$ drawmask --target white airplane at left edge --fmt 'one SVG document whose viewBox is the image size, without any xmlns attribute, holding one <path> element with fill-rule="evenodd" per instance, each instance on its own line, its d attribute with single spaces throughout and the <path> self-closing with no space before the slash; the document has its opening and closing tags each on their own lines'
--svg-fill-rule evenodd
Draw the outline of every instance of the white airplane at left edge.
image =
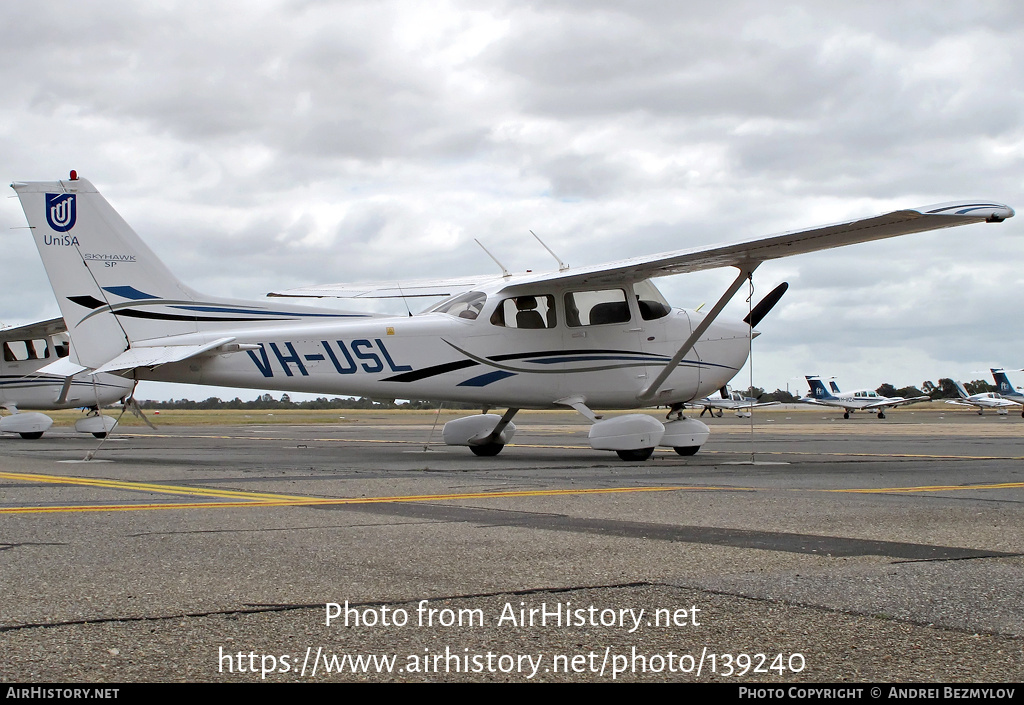
<svg viewBox="0 0 1024 705">
<path fill-rule="evenodd" d="M 38 439 L 52 426 L 52 419 L 37 411 L 79 408 L 87 409 L 89 414 L 76 422 L 76 431 L 103 437 L 116 425 L 114 419 L 100 413 L 99 408 L 129 396 L 134 384 L 125 378 L 109 374 L 91 375 L 79 374 L 71 378 L 40 373 L 41 367 L 67 357 L 70 353 L 68 338 L 63 318 L 49 320 L 0 330 L 0 346 L 3 354 L 0 363 L 0 406 L 11 413 L 0 418 L 0 432 L 16 433 L 27 439 Z M 22 409 L 35 410 L 27 413 Z"/>
<path fill-rule="evenodd" d="M 112 372 L 135 379 L 358 396 L 467 402 L 480 405 L 485 412 L 447 422 L 442 432 L 446 444 L 467 446 L 478 456 L 496 455 L 514 436 L 513 416 L 522 408 L 573 408 L 590 420 L 589 442 L 593 449 L 616 451 L 624 460 L 646 460 L 658 445 L 688 456 L 698 451 L 710 434 L 707 425 L 682 416 L 683 405 L 724 386 L 746 361 L 752 330 L 768 307 L 760 307 L 750 323 L 718 321 L 721 311 L 762 262 L 792 255 L 946 227 L 1003 220 L 1015 215 L 1011 207 L 988 201 L 965 201 L 905 210 L 738 243 L 638 257 L 607 264 L 554 271 L 464 279 L 336 286 L 287 292 L 306 296 L 377 297 L 447 295 L 440 303 L 415 316 L 386 316 L 256 301 L 228 300 L 198 293 L 177 280 L 93 186 L 73 173 L 68 180 L 13 183 L 72 339 L 74 356 L 43 368 L 50 373 Z M 738 274 L 714 306 L 704 313 L 670 307 L 650 278 L 731 266 Z M 592 409 L 631 409 L 665 404 L 679 414 L 666 424 L 647 414 L 636 413 L 604 419 Z M 485 413 L 496 406 L 508 409 L 501 415 Z"/>
</svg>

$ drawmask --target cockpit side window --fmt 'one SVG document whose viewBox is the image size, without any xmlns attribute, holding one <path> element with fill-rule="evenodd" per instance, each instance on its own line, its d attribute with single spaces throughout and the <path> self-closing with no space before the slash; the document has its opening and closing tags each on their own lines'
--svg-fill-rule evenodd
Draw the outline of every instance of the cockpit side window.
<svg viewBox="0 0 1024 705">
<path fill-rule="evenodd" d="M 577 327 L 624 323 L 630 321 L 630 313 L 624 290 L 619 289 L 573 292 L 565 294 L 564 300 L 566 311 L 566 323 L 571 327 Z"/>
<path fill-rule="evenodd" d="M 457 317 L 473 320 L 477 318 L 486 301 L 486 296 L 483 292 L 470 291 L 441 302 L 436 306 L 429 310 L 429 312 L 445 313 Z"/>
<path fill-rule="evenodd" d="M 554 295 L 524 295 L 505 299 L 499 304 L 492 315 L 490 320 L 492 324 L 503 327 L 525 329 L 546 329 L 555 328 L 557 321 L 554 304 Z"/>
</svg>

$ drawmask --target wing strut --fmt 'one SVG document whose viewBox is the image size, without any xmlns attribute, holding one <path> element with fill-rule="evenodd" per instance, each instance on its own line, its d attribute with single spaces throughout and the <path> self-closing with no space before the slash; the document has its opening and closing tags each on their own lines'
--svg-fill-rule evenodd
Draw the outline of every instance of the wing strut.
<svg viewBox="0 0 1024 705">
<path fill-rule="evenodd" d="M 653 397 L 682 360 L 691 350 L 700 337 L 715 320 L 746 280 L 750 279 L 754 271 L 759 265 L 761 261 L 752 261 L 737 266 L 739 273 L 733 282 L 700 323 L 695 327 L 690 335 L 677 352 L 657 376 L 639 395 L 639 400 L 649 400 Z"/>
</svg>

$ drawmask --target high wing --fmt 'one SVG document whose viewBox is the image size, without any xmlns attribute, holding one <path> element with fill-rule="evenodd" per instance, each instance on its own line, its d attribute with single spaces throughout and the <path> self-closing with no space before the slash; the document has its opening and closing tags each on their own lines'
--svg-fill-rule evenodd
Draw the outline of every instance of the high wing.
<svg viewBox="0 0 1024 705">
<path fill-rule="evenodd" d="M 444 279 L 420 279 L 403 281 L 352 283 L 343 283 L 304 287 L 268 293 L 269 297 L 300 297 L 321 298 L 326 297 L 349 298 L 405 298 L 450 296 L 502 278 L 494 275 L 475 276 Z"/>
<path fill-rule="evenodd" d="M 729 410 L 738 409 L 743 409 L 758 408 L 767 406 L 780 405 L 781 402 L 775 401 L 764 402 L 725 400 L 709 398 L 703 398 L 690 403 L 693 406 L 707 406 Z"/>
<path fill-rule="evenodd" d="M 925 395 L 912 398 L 903 398 L 899 399 L 891 398 L 867 405 L 862 408 L 866 409 L 871 409 L 893 407 L 926 401 L 930 401 L 930 396 Z"/>
<path fill-rule="evenodd" d="M 0 330 L 0 342 L 5 342 L 17 340 L 28 340 L 38 338 L 46 337 L 67 331 L 67 327 L 63 318 L 58 317 L 53 319 Z"/>
<path fill-rule="evenodd" d="M 537 276 L 532 281 L 550 281 L 572 285 L 579 283 L 633 282 L 651 278 L 732 266 L 744 267 L 764 261 L 908 234 L 978 222 L 999 222 L 1014 215 L 1013 209 L 1001 204 L 974 201 L 938 204 L 915 209 L 901 210 L 878 216 L 784 233 L 731 245 L 720 245 L 633 258 L 611 263 Z"/>
<path fill-rule="evenodd" d="M 550 272 L 514 276 L 515 284 L 553 283 L 564 286 L 629 283 L 651 278 L 732 266 L 748 268 L 764 261 L 903 235 L 979 222 L 1000 222 L 1014 215 L 1013 209 L 1005 205 L 986 201 L 960 201 L 895 211 L 877 216 L 782 233 L 740 243 L 674 251 L 622 260 L 615 262 Z M 399 296 L 394 281 L 379 284 L 347 285 L 332 285 L 294 289 L 272 294 L 276 296 L 324 296 L 353 297 L 356 291 L 361 298 Z M 410 287 L 421 286 L 421 297 L 449 290 L 454 293 L 468 289 L 480 282 L 493 281 L 498 277 L 482 277 L 411 282 Z M 376 290 L 385 294 L 372 294 Z M 317 292 L 303 294 L 298 291 Z"/>
</svg>

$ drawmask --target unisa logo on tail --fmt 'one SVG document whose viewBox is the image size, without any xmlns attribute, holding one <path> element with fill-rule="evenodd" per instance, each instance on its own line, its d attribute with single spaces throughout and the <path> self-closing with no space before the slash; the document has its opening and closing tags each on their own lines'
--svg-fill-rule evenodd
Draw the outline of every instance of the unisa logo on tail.
<svg viewBox="0 0 1024 705">
<path fill-rule="evenodd" d="M 64 233 L 72 229 L 76 222 L 77 213 L 76 204 L 76 194 L 46 194 L 46 217 L 48 225 L 55 231 Z"/>
</svg>

